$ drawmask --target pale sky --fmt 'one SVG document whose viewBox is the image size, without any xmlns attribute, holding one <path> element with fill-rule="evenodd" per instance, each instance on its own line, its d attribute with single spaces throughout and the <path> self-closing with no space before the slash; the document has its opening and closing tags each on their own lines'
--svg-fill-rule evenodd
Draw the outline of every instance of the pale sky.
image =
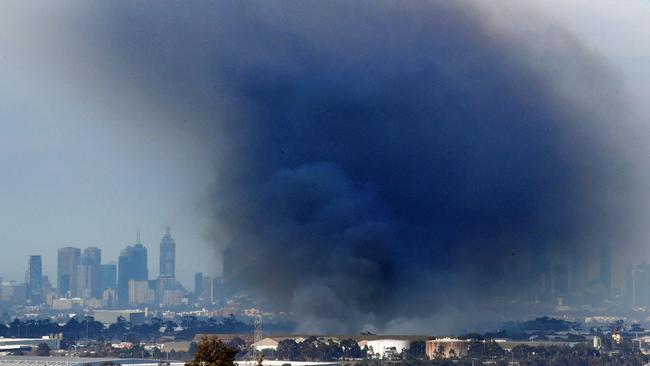
<svg viewBox="0 0 650 366">
<path fill-rule="evenodd" d="M 104 261 L 116 261 L 120 250 L 135 241 L 137 229 L 141 231 L 142 242 L 149 248 L 149 268 L 151 278 L 158 274 L 158 246 L 166 225 L 170 223 L 177 245 L 178 277 L 189 286 L 196 270 L 219 273 L 221 265 L 211 253 L 205 256 L 204 236 L 206 228 L 200 203 L 208 193 L 214 172 L 209 148 L 196 140 L 196 134 L 184 133 L 183 121 L 159 114 L 154 106 L 148 105 L 145 97 L 113 76 L 102 75 L 101 65 L 84 57 L 88 45 L 76 44 L 70 33 L 78 31 L 65 21 L 69 9 L 49 7 L 47 14 L 41 7 L 9 2 L 4 4 L 0 19 L 0 162 L 3 171 L 0 187 L 0 241 L 3 253 L 0 257 L 0 274 L 5 279 L 22 280 L 29 254 L 43 255 L 44 273 L 55 276 L 57 248 L 68 246 L 100 246 Z M 163 130 L 153 129 L 148 121 L 168 118 L 179 127 Z"/>
<path fill-rule="evenodd" d="M 97 59 L 102 44 L 92 44 L 93 35 L 88 23 L 79 20 L 78 2 L 24 4 L 20 1 L 3 2 L 0 21 L 0 164 L 2 171 L 0 190 L 0 275 L 5 279 L 22 280 L 29 254 L 43 254 L 44 273 L 55 276 L 57 248 L 68 246 L 100 246 L 104 261 L 116 260 L 120 249 L 135 241 L 136 231 L 141 230 L 142 242 L 148 247 L 150 277 L 158 274 L 158 247 L 165 225 L 170 224 L 177 244 L 177 272 L 184 284 L 190 286 L 194 272 L 218 273 L 222 270 L 219 258 L 206 243 L 207 217 L 204 204 L 215 175 L 213 149 L 184 124 L 192 123 L 191 113 L 181 108 L 176 115 L 169 115 L 169 108 L 162 113 L 147 95 L 146 88 L 133 88 L 142 71 L 123 64 L 124 74 L 107 73 L 121 59 Z M 540 0 L 532 3 L 577 36 L 584 44 L 602 54 L 623 75 L 628 91 L 638 103 L 641 116 L 647 116 L 643 103 L 650 95 L 650 49 L 646 46 L 650 35 L 650 2 L 614 0 Z M 165 129 L 156 129 L 151 121 L 164 121 Z"/>
</svg>

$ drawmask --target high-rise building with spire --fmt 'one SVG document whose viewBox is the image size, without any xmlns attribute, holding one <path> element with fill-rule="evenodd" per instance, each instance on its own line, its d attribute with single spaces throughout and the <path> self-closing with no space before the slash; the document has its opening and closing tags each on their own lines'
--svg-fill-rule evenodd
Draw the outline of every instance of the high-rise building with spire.
<svg viewBox="0 0 650 366">
<path fill-rule="evenodd" d="M 169 225 L 167 225 L 165 233 L 160 243 L 160 277 L 175 278 L 175 261 L 176 245 L 174 240 L 170 234 L 170 229 Z"/>
</svg>

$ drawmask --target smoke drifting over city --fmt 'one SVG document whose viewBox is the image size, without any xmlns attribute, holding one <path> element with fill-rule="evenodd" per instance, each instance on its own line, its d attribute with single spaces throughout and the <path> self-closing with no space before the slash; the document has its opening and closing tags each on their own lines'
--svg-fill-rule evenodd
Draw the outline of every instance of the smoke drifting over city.
<svg viewBox="0 0 650 366">
<path fill-rule="evenodd" d="M 239 2 L 227 4 L 144 9 L 134 5 L 111 9 L 97 27 L 112 27 L 112 43 L 107 52 L 119 52 L 129 63 L 151 75 L 134 81 L 173 116 L 188 110 L 187 121 L 160 122 L 161 127 L 196 130 L 198 142 L 208 140 L 216 157 L 216 180 L 206 204 L 211 217 L 210 241 L 223 255 L 224 278 L 237 287 L 265 297 L 274 308 L 293 312 L 302 331 L 358 332 L 365 329 L 389 332 L 432 330 L 442 332 L 473 324 L 478 319 L 499 319 L 502 314 L 488 305 L 497 296 L 536 298 L 540 291 L 539 274 L 552 264 L 572 265 L 572 255 L 590 245 L 610 244 L 614 251 L 623 251 L 625 219 L 638 207 L 630 198 L 631 165 L 620 143 L 629 132 L 621 79 L 606 61 L 556 25 L 547 23 L 532 9 L 517 9 L 512 16 L 530 17 L 530 21 L 508 22 L 472 2 L 336 2 L 263 5 Z"/>
<path fill-rule="evenodd" d="M 361 330 L 369 326 L 401 328 L 400 323 L 491 298 L 506 286 L 522 287 L 535 281 L 534 274 L 513 280 L 519 256 L 546 255 L 574 245 L 596 239 L 609 240 L 616 237 L 616 223 L 623 207 L 601 201 L 622 188 L 621 158 L 606 149 L 606 137 L 620 114 L 619 85 L 604 65 L 569 36 L 551 33 L 549 45 L 533 52 L 513 36 L 501 35 L 467 8 L 441 3 L 410 7 L 386 4 L 367 13 L 347 6 L 333 6 L 325 22 L 319 9 L 290 10 L 287 23 L 262 29 L 263 38 L 241 37 L 242 50 L 222 59 L 224 83 L 239 114 L 226 132 L 235 142 L 219 153 L 229 157 L 221 168 L 214 196 L 217 231 L 230 234 L 225 265 L 227 276 L 260 292 L 300 315 L 307 329 Z M 275 45 L 264 57 L 250 55 L 265 43 Z M 263 24 L 277 18 L 251 18 Z M 549 64 L 535 65 L 539 57 Z"/>
</svg>

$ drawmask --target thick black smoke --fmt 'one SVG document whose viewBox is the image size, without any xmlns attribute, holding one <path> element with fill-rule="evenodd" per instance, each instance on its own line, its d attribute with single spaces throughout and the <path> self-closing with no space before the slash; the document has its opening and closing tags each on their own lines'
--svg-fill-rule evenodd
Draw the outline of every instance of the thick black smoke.
<svg viewBox="0 0 650 366">
<path fill-rule="evenodd" d="M 570 37 L 551 32 L 539 34 L 553 40 L 535 52 L 525 39 L 499 34 L 467 7 L 442 3 L 411 6 L 390 3 L 377 7 L 357 7 L 338 4 L 316 9 L 287 9 L 268 18 L 255 18 L 259 34 L 241 38 L 248 53 L 220 59 L 229 100 L 241 111 L 226 132 L 236 139 L 224 152 L 229 158 L 221 170 L 214 194 L 215 219 L 220 230 L 231 235 L 224 264 L 227 278 L 250 287 L 298 313 L 307 329 L 358 330 L 369 324 L 382 328 L 396 318 L 427 317 L 451 304 L 468 309 L 467 304 L 504 294 L 504 285 L 522 292 L 533 279 L 526 267 L 517 272 L 514 256 L 539 255 L 538 245 L 548 252 L 586 240 L 615 234 L 617 207 L 601 207 L 601 198 L 619 188 L 611 170 L 619 157 L 604 148 L 607 132 L 617 113 L 616 81 L 604 66 Z"/>
<path fill-rule="evenodd" d="M 304 330 L 336 331 L 425 329 L 418 319 L 437 319 L 436 314 L 458 314 L 443 323 L 425 323 L 430 333 L 452 327 L 457 319 L 481 318 L 482 304 L 497 296 L 523 297 L 535 280 L 531 256 L 560 257 L 593 240 L 611 241 L 617 239 L 625 205 L 615 197 L 626 188 L 627 166 L 614 141 L 623 127 L 619 81 L 602 60 L 564 32 L 532 19 L 510 30 L 469 2 L 385 2 L 346 2 L 207 5 L 149 13 L 131 19 L 120 12 L 120 39 L 131 53 L 148 60 L 174 92 L 159 92 L 165 105 L 184 104 L 195 106 L 204 120 L 213 125 L 215 152 L 218 157 L 217 178 L 211 197 L 215 246 L 224 249 L 224 276 L 236 286 L 265 296 L 279 309 L 293 311 Z"/>
</svg>

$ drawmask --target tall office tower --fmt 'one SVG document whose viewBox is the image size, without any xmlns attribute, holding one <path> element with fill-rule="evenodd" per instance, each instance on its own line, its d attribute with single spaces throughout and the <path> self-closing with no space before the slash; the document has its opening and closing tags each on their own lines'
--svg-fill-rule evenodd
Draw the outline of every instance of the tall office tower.
<svg viewBox="0 0 650 366">
<path fill-rule="evenodd" d="M 96 247 L 89 247 L 84 250 L 84 258 L 86 266 L 86 270 L 88 279 L 87 283 L 89 295 L 95 298 L 100 299 L 102 296 L 104 289 L 102 281 L 101 264 L 101 249 Z"/>
<path fill-rule="evenodd" d="M 625 270 L 624 278 L 623 295 L 623 302 L 626 308 L 632 308 L 632 285 L 633 284 L 632 275 L 634 270 L 634 266 L 628 265 Z"/>
<path fill-rule="evenodd" d="M 609 297 L 611 290 L 611 254 L 609 245 L 603 243 L 600 247 L 599 266 L 600 274 L 599 280 L 602 287 L 604 291 L 604 296 Z"/>
<path fill-rule="evenodd" d="M 116 289 L 117 279 L 117 265 L 114 263 L 110 263 L 108 264 L 103 264 L 100 266 L 101 270 L 101 287 L 103 290 L 108 289 Z"/>
<path fill-rule="evenodd" d="M 549 269 L 549 264 L 546 244 L 543 242 L 539 242 L 531 247 L 530 256 L 530 276 L 531 294 L 536 301 L 543 302 L 548 302 L 551 298 L 551 275 Z"/>
<path fill-rule="evenodd" d="M 626 271 L 625 288 L 625 303 L 632 309 L 650 309 L 650 286 L 648 285 L 650 282 L 650 265 L 638 265 L 636 266 L 629 266 Z"/>
<path fill-rule="evenodd" d="M 75 296 L 83 298 L 90 298 L 90 275 L 86 261 L 86 257 L 82 254 L 80 258 L 76 273 L 77 273 L 77 278 L 76 287 L 77 291 Z"/>
<path fill-rule="evenodd" d="M 80 258 L 80 248 L 66 247 L 58 250 L 57 275 L 57 285 L 59 296 L 64 297 L 77 296 L 77 271 Z"/>
<path fill-rule="evenodd" d="M 553 266 L 552 279 L 552 287 L 553 295 L 554 299 L 560 298 L 564 298 L 567 296 L 569 288 L 569 270 L 567 266 L 563 264 L 557 264 Z"/>
<path fill-rule="evenodd" d="M 195 274 L 195 278 L 194 295 L 197 300 L 201 297 L 203 290 L 203 274 L 202 272 L 198 272 Z"/>
<path fill-rule="evenodd" d="M 56 289 L 54 287 L 51 283 L 48 276 L 44 274 L 41 278 L 42 291 L 43 297 L 43 301 L 45 301 L 50 294 L 54 294 Z"/>
<path fill-rule="evenodd" d="M 571 279 L 570 283 L 571 287 L 571 291 L 575 294 L 582 294 L 587 286 L 588 280 L 588 263 L 587 258 L 586 249 L 582 247 L 574 247 L 571 256 L 571 274 L 570 272 Z"/>
<path fill-rule="evenodd" d="M 155 292 L 149 286 L 149 281 L 142 281 L 130 280 L 128 283 L 128 305 L 147 305 L 152 303 L 155 299 Z"/>
<path fill-rule="evenodd" d="M 122 250 L 118 259 L 118 268 L 117 299 L 117 303 L 122 306 L 128 305 L 128 283 L 131 276 L 131 262 L 130 253 L 132 249 L 131 245 L 126 247 L 126 248 Z"/>
<path fill-rule="evenodd" d="M 164 277 L 175 278 L 175 253 L 176 245 L 174 240 L 170 234 L 170 228 L 168 224 L 165 233 L 160 243 L 160 277 Z"/>
<path fill-rule="evenodd" d="M 203 277 L 203 288 L 202 292 L 201 297 L 205 302 L 214 302 L 214 285 L 213 278 L 209 276 L 205 276 L 207 277 Z"/>
<path fill-rule="evenodd" d="M 29 257 L 27 283 L 27 300 L 31 305 L 39 304 L 43 302 L 43 292 L 42 259 L 40 255 L 33 255 Z"/>
<path fill-rule="evenodd" d="M 156 281 L 152 281 L 155 289 L 155 296 L 157 302 L 161 304 L 164 297 L 164 294 L 168 291 L 172 291 L 177 289 L 177 284 L 175 278 L 171 277 L 159 277 Z"/>
<path fill-rule="evenodd" d="M 123 250 L 122 250 L 118 260 L 118 295 L 117 293 L 118 303 L 122 306 L 126 306 L 129 302 L 129 280 L 140 281 L 148 281 L 147 250 L 140 242 L 139 232 L 137 242 L 134 246 L 128 246 Z"/>
</svg>

